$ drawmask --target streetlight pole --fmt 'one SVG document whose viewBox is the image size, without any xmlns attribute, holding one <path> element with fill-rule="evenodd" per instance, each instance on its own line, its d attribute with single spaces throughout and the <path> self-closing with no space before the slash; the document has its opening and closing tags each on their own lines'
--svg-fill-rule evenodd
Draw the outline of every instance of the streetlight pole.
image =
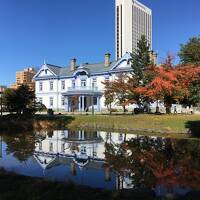
<svg viewBox="0 0 200 200">
<path fill-rule="evenodd" d="M 2 104 L 2 92 L 0 92 L 0 105 L 1 113 L 1 117 L 3 115 Z"/>
<path fill-rule="evenodd" d="M 92 95 L 92 115 L 94 115 L 94 95 Z"/>
</svg>

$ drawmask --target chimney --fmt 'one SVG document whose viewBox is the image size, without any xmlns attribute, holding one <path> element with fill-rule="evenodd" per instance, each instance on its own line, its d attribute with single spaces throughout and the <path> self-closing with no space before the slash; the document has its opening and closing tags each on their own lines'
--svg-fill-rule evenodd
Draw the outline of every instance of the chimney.
<svg viewBox="0 0 200 200">
<path fill-rule="evenodd" d="M 72 58 L 74 59 L 71 59 L 70 69 L 71 71 L 75 71 L 76 67 L 76 60 L 77 62 L 76 58 Z"/>
<path fill-rule="evenodd" d="M 157 65 L 157 58 L 158 56 L 156 52 L 152 51 L 150 51 L 150 58 L 151 62 L 155 65 Z"/>
<path fill-rule="evenodd" d="M 109 67 L 110 65 L 110 58 L 111 54 L 110 53 L 106 53 L 105 55 L 104 64 L 105 67 Z"/>
</svg>

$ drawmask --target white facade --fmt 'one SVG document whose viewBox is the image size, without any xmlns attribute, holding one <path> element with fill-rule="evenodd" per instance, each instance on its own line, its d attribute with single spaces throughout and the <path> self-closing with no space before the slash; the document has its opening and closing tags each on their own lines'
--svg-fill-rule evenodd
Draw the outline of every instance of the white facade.
<svg viewBox="0 0 200 200">
<path fill-rule="evenodd" d="M 134 134 L 110 133 L 109 133 L 102 131 L 89 132 L 82 130 L 77 131 L 63 130 L 55 130 L 51 132 L 46 132 L 42 134 L 45 137 L 40 139 L 36 146 L 35 152 L 39 152 L 48 154 L 66 156 L 86 158 L 85 159 L 91 158 L 104 161 L 105 159 L 105 143 L 110 143 L 121 144 L 125 140 L 129 140 L 138 136 Z M 41 134 L 42 133 L 38 133 L 40 136 Z"/>
<path fill-rule="evenodd" d="M 87 111 L 91 111 L 93 109 L 96 111 L 100 111 L 106 108 L 104 103 L 105 99 L 103 95 L 104 91 L 104 85 L 102 82 L 109 80 L 111 81 L 115 79 L 119 73 L 130 73 L 132 70 L 130 61 L 132 56 L 127 52 L 120 60 L 112 62 L 108 61 L 108 54 L 106 54 L 104 63 L 92 64 L 87 63 L 79 66 L 77 66 L 73 69 L 69 67 L 60 67 L 53 65 L 48 64 L 44 64 L 35 76 L 34 78 L 35 82 L 35 89 L 37 100 L 42 103 L 48 108 L 56 110 L 64 110 L 68 112 L 75 111 L 83 112 Z"/>
<path fill-rule="evenodd" d="M 76 131 L 64 130 L 54 130 L 56 131 L 40 133 L 37 134 L 38 140 L 36 144 L 34 155 L 35 159 L 44 171 L 51 167 L 58 166 L 62 164 L 66 164 L 70 165 L 70 170 L 71 174 L 76 175 L 77 167 L 82 169 L 84 168 L 88 170 L 91 168 L 95 168 L 104 171 L 105 181 L 107 182 L 111 181 L 111 171 L 110 167 L 105 165 L 106 161 L 105 154 L 106 146 L 105 148 L 105 143 L 120 144 L 133 138 L 137 137 L 137 135 L 131 134 L 117 133 L 113 133 L 101 131 L 88 132 L 83 130 Z M 117 189 L 128 188 L 133 187 L 132 182 L 128 174 L 125 173 L 123 178 L 117 176 L 115 181 Z"/>
<path fill-rule="evenodd" d="M 151 49 L 152 49 L 152 13 L 151 9 L 150 9 L 136 0 L 116 0 L 115 7 L 115 34 L 116 42 L 115 40 L 116 50 L 116 59 L 118 59 L 122 57 L 125 53 L 126 52 L 134 52 L 137 48 L 137 44 L 143 34 L 146 38 L 149 44 Z"/>
</svg>

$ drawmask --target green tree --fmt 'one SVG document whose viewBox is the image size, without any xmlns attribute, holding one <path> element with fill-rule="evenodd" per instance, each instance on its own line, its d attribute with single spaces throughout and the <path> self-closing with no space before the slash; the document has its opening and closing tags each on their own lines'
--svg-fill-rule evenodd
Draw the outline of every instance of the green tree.
<svg viewBox="0 0 200 200">
<path fill-rule="evenodd" d="M 196 37 L 194 37 L 189 39 L 189 40 L 186 44 L 182 44 L 180 49 L 179 56 L 183 64 L 194 64 L 198 66 L 200 65 L 200 36 Z M 190 88 L 190 93 L 189 98 L 184 101 L 188 104 L 196 105 L 200 103 L 200 84 L 200 80 L 195 80 Z"/>
<path fill-rule="evenodd" d="M 195 81 L 193 82 L 191 87 L 190 90 L 189 98 L 190 104 L 195 105 L 196 107 L 196 105 L 200 106 L 200 80 Z"/>
<path fill-rule="evenodd" d="M 191 63 L 199 65 L 200 63 L 200 36 L 198 37 L 194 37 L 189 39 L 189 41 L 185 44 L 181 44 L 181 46 L 179 54 L 178 54 L 182 63 L 186 64 Z"/>
<path fill-rule="evenodd" d="M 22 133 L 20 134 L 15 134 L 13 137 L 6 135 L 3 136 L 3 139 L 6 143 L 6 150 L 7 154 L 11 154 L 21 162 L 26 161 L 29 157 L 33 155 L 35 148 L 35 140 L 36 142 L 35 134 L 33 133 Z"/>
<path fill-rule="evenodd" d="M 147 81 L 147 77 L 145 76 L 145 72 L 152 63 L 150 57 L 150 47 L 147 40 L 146 39 L 144 35 L 142 35 L 140 40 L 138 41 L 137 46 L 139 48 L 135 49 L 135 50 L 132 55 L 132 67 L 134 72 L 133 76 L 137 78 L 138 82 L 138 84 L 145 84 Z"/>
<path fill-rule="evenodd" d="M 14 112 L 15 112 L 16 108 L 16 104 L 15 103 L 16 98 L 17 94 L 16 96 L 16 91 L 12 89 L 9 88 L 5 90 L 2 97 L 4 107 L 7 111 L 11 113 Z"/>
<path fill-rule="evenodd" d="M 18 88 L 19 89 L 14 90 L 12 89 L 8 89 L 4 92 L 3 99 L 4 105 L 8 112 L 15 112 L 18 114 L 31 114 L 35 112 L 36 112 L 36 108 L 35 97 L 34 91 L 31 91 L 28 86 L 24 85 L 23 85 Z"/>
<path fill-rule="evenodd" d="M 133 89 L 141 86 L 145 86 L 147 84 L 153 79 L 154 75 L 154 67 L 155 67 L 152 62 L 150 56 L 150 46 L 145 36 L 143 35 L 142 35 L 140 40 L 138 41 L 137 46 L 139 48 L 135 49 L 135 50 L 132 55 L 132 61 L 133 77 L 132 75 L 134 86 L 133 84 Z M 150 100 L 147 98 L 143 98 L 143 96 L 141 95 L 136 95 L 134 91 L 132 94 L 133 98 L 132 100 L 137 103 L 140 108 L 141 105 L 145 105 L 147 111 L 149 111 L 149 106 Z"/>
</svg>

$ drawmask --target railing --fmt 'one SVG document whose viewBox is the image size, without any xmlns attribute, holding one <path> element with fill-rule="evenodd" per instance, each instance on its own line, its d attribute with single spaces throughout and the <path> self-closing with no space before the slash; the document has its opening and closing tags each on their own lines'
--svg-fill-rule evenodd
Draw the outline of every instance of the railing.
<svg viewBox="0 0 200 200">
<path fill-rule="evenodd" d="M 91 87 L 87 86 L 83 87 L 85 86 L 82 86 L 78 87 L 68 87 L 68 91 L 70 92 L 77 91 L 93 91 L 94 92 L 99 91 L 98 88 L 99 87 Z"/>
</svg>

